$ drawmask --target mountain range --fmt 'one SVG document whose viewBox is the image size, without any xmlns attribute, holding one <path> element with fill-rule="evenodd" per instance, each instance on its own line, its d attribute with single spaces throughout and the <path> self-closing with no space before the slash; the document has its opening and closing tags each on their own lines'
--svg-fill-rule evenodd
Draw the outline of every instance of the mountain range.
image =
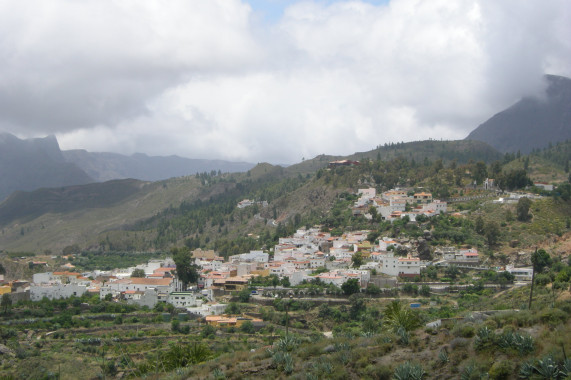
<svg viewBox="0 0 571 380">
<path fill-rule="evenodd" d="M 44 187 L 58 187 L 72 185 L 86 184 L 94 181 L 87 173 L 74 164 L 66 160 L 61 151 L 55 136 L 49 136 L 45 138 L 22 140 L 10 134 L 0 134 L 0 201 L 16 190 L 29 191 Z"/>
<path fill-rule="evenodd" d="M 175 177 L 191 175 L 197 173 L 216 171 L 231 173 L 236 172 L 244 172 L 252 168 L 254 164 L 243 162 L 235 162 L 220 160 L 192 159 L 175 156 L 149 156 L 140 152 L 129 156 L 114 153 L 102 152 L 89 152 L 85 150 L 71 150 L 61 152 L 66 160 L 74 163 L 92 178 L 99 182 L 117 179 L 131 178 L 146 181 L 157 181 Z"/>
<path fill-rule="evenodd" d="M 55 136 L 24 140 L 7 133 L 0 133 L 0 201 L 15 191 L 31 191 L 41 188 L 53 188 L 130 178 L 142 181 L 155 181 L 207 172 L 226 173 L 246 172 L 255 166 L 251 163 L 182 158 L 177 156 L 153 157 L 138 153 L 130 156 L 113 153 L 91 152 L 80 150 L 61 151 Z M 559 76 L 546 75 L 547 86 L 545 93 L 523 99 L 507 109 L 497 114 L 471 132 L 464 142 L 451 145 L 437 144 L 437 140 L 407 143 L 387 144 L 374 150 L 354 154 L 346 157 L 321 155 L 294 165 L 290 170 L 302 174 L 312 173 L 325 166 L 329 161 L 341 159 L 358 160 L 367 158 L 376 159 L 379 154 L 383 160 L 394 158 L 398 155 L 419 162 L 426 158 L 456 159 L 459 163 L 470 159 L 488 162 L 498 159 L 502 152 L 518 152 L 525 153 L 571 138 L 571 79 Z"/>
<path fill-rule="evenodd" d="M 80 150 L 61 151 L 55 136 L 23 140 L 9 133 L 1 133 L 0 141 L 0 201 L 15 191 L 31 191 L 41 188 L 51 188 L 130 178 L 145 181 L 157 181 L 174 177 L 193 175 L 197 173 L 216 171 L 227 173 L 244 172 L 252 168 L 254 164 L 243 162 L 234 162 L 219 160 L 192 159 L 175 156 L 149 156 L 139 153 L 129 156 L 113 153 L 91 152 Z"/>
<path fill-rule="evenodd" d="M 571 79 L 562 76 L 546 75 L 547 87 L 544 93 L 531 97 L 525 97 L 509 108 L 500 112 L 479 126 L 468 135 L 466 139 L 486 142 L 501 152 L 520 152 L 526 154 L 533 150 L 547 147 L 550 143 L 554 143 L 571 138 Z"/>
</svg>

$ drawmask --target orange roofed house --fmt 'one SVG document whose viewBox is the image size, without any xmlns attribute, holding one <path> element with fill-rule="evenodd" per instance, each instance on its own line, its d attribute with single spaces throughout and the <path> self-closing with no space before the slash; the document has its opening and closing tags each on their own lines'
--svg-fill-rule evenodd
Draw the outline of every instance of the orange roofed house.
<svg viewBox="0 0 571 380">
<path fill-rule="evenodd" d="M 154 289 L 159 295 L 159 300 L 166 301 L 168 294 L 174 291 L 180 290 L 181 285 L 176 278 L 168 277 L 164 278 L 129 278 L 108 282 L 100 288 L 100 298 L 103 299 L 108 294 L 112 294 L 113 297 L 118 297 L 125 292 L 130 291 L 137 291 L 144 292 L 150 289 Z"/>
</svg>

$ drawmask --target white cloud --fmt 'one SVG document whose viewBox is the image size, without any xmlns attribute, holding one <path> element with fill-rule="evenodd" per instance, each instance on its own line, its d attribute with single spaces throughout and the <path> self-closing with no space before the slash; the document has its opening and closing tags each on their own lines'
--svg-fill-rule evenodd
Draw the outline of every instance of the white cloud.
<svg viewBox="0 0 571 380">
<path fill-rule="evenodd" d="M 95 126 L 102 123 L 111 126 L 148 112 L 146 102 L 151 98 L 191 76 L 216 71 L 231 71 L 257 61 L 264 52 L 259 50 L 252 36 L 248 19 L 251 9 L 238 1 L 206 0 L 190 2 L 181 0 L 157 1 L 109 1 L 89 0 L 78 2 L 61 0 L 25 2 L 7 1 L 0 4 L 0 33 L 3 42 L 0 46 L 0 63 L 3 70 L 0 82 L 0 111 L 4 125 L 36 131 L 64 131 Z"/>
<path fill-rule="evenodd" d="M 287 8 L 282 19 L 275 24 L 259 23 L 250 6 L 237 0 L 115 2 L 101 1 L 67 2 L 63 1 L 38 2 L 34 11 L 18 2 L 3 2 L 0 11 L 0 62 L 9 74 L 0 79 L 0 125 L 22 134 L 57 132 L 63 148 L 82 147 L 92 151 L 109 150 L 125 153 L 178 154 L 183 156 L 288 163 L 321 154 L 345 154 L 367 150 L 388 141 L 406 141 L 430 138 L 460 139 L 494 113 L 516 101 L 521 96 L 539 90 L 543 73 L 571 75 L 570 5 L 566 0 L 542 1 L 442 0 L 394 0 L 385 6 L 356 1 L 322 2 L 300 1 Z"/>
</svg>

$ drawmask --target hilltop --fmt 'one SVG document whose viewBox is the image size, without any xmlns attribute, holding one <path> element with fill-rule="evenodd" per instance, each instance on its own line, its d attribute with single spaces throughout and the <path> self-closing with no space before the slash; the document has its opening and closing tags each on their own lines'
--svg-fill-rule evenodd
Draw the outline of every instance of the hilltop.
<svg viewBox="0 0 571 380">
<path fill-rule="evenodd" d="M 498 113 L 471 132 L 465 139 L 470 140 L 478 140 L 486 142 L 501 152 L 515 152 L 519 151 L 526 154 L 535 149 L 540 149 L 546 147 L 551 143 L 556 143 L 571 138 L 571 79 L 562 76 L 548 75 L 545 78 L 547 85 L 545 93 L 532 97 L 523 98 L 511 107 Z"/>
<path fill-rule="evenodd" d="M 425 160 L 433 161 L 439 159 L 445 162 L 455 161 L 458 163 L 466 163 L 471 160 L 474 161 L 483 161 L 489 163 L 502 158 L 502 154 L 490 145 L 480 141 L 461 140 L 453 141 L 426 140 L 422 141 L 405 142 L 385 144 L 369 151 L 355 153 L 348 156 L 319 155 L 312 159 L 305 160 L 300 163 L 289 166 L 286 170 L 291 173 L 298 173 L 302 174 L 313 173 L 322 168 L 326 168 L 329 162 L 339 160 L 352 160 L 357 161 L 366 159 L 371 160 L 379 160 L 388 161 L 393 159 L 400 158 L 421 163 Z"/>
</svg>

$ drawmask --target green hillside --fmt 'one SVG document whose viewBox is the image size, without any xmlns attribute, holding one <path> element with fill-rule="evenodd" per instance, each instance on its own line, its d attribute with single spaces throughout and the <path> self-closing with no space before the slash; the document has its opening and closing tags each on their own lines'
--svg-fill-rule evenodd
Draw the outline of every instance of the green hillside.
<svg viewBox="0 0 571 380">
<path fill-rule="evenodd" d="M 225 174 L 205 173 L 153 183 L 128 180 L 65 188 L 39 190 L 31 193 L 18 193 L 0 205 L 0 221 L 3 225 L 0 237 L 0 247 L 7 251 L 59 252 L 67 246 L 77 244 L 82 249 L 93 251 L 164 251 L 173 246 L 204 247 L 215 249 L 225 255 L 272 246 L 278 238 L 294 231 L 301 226 L 329 223 L 332 228 L 371 228 L 370 224 L 362 218 L 351 216 L 348 207 L 351 203 L 343 194 L 351 194 L 361 187 L 374 186 L 380 191 L 396 187 L 428 188 L 438 200 L 460 196 L 475 182 L 480 183 L 487 177 L 496 178 L 500 184 L 513 188 L 541 178 L 537 173 L 547 173 L 557 180 L 564 180 L 564 171 L 542 156 L 519 157 L 499 154 L 485 144 L 474 141 L 425 141 L 380 147 L 376 150 L 347 157 L 320 156 L 287 168 L 262 163 L 245 173 Z M 358 165 L 327 169 L 331 159 L 360 160 Z M 245 199 L 264 203 L 238 210 L 237 203 Z M 343 207 L 341 216 L 332 219 L 330 212 L 333 207 Z"/>
<path fill-rule="evenodd" d="M 483 161 L 489 163 L 502 158 L 502 154 L 487 144 L 479 141 L 464 140 L 452 141 L 425 140 L 405 143 L 393 143 L 380 146 L 370 151 L 357 153 L 347 156 L 340 156 L 320 155 L 316 157 L 291 166 L 286 169 L 290 173 L 299 173 L 303 174 L 315 172 L 319 169 L 327 167 L 328 163 L 332 161 L 345 159 L 358 161 L 366 159 L 387 161 L 398 158 L 404 159 L 421 163 L 426 159 L 432 161 L 440 159 L 445 163 L 455 161 L 458 163 L 466 163 L 470 161 Z"/>
<path fill-rule="evenodd" d="M 13 221 L 2 226 L 0 238 L 0 246 L 3 250 L 42 252 L 48 249 L 54 252 L 60 251 L 68 245 L 78 244 L 85 249 L 98 240 L 98 235 L 105 231 L 118 230 L 141 219 L 148 218 L 173 204 L 177 205 L 185 199 L 195 198 L 201 185 L 194 176 L 153 183 L 146 183 L 128 180 L 108 182 L 94 186 L 66 188 L 57 191 L 45 190 L 29 193 L 19 193 L 17 197 L 8 199 L 0 207 L 1 219 Z M 36 204 L 37 209 L 45 212 L 40 215 L 32 209 L 20 215 L 16 213 L 20 204 L 27 211 L 28 198 Z M 80 207 L 81 199 L 91 199 L 88 203 L 91 207 Z M 62 195 L 68 193 L 72 194 L 71 201 Z M 43 198 L 39 197 L 50 193 L 50 197 Z M 91 193 L 92 189 L 98 189 L 98 193 Z M 57 204 L 55 200 L 62 201 Z M 87 190 L 83 194 L 82 189 Z M 89 198 L 90 193 L 94 197 Z M 110 195 L 107 199 L 104 195 Z"/>
</svg>

